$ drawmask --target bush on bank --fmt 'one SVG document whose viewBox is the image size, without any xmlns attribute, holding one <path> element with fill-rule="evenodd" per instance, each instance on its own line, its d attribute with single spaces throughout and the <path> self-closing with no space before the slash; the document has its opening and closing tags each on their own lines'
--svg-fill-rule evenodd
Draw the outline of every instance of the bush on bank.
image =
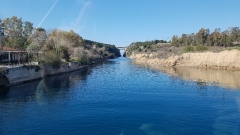
<svg viewBox="0 0 240 135">
<path fill-rule="evenodd" d="M 51 66 L 55 69 L 59 69 L 61 64 L 61 60 L 54 51 L 48 51 L 48 52 L 40 54 L 39 61 L 39 62 L 50 65 Z"/>
<path fill-rule="evenodd" d="M 184 53 L 188 52 L 201 51 L 205 51 L 209 49 L 205 46 L 194 46 L 196 47 L 190 46 L 186 46 L 183 48 L 183 52 L 186 52 Z"/>
</svg>

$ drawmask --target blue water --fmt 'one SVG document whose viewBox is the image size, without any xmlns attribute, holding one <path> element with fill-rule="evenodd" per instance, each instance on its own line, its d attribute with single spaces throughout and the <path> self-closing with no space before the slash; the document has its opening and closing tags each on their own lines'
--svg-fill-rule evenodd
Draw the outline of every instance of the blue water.
<svg viewBox="0 0 240 135">
<path fill-rule="evenodd" d="M 58 76 L 48 77 L 41 80 L 19 85 L 13 86 L 5 90 L 2 88 L 0 96 L 0 134 L 15 135 L 34 135 L 38 134 L 51 135 L 67 134 L 71 135 L 75 134 L 80 135 L 198 135 L 205 135 L 209 134 L 224 135 L 236 135 L 240 134 L 240 89 L 230 89 L 215 85 L 200 85 L 196 82 L 181 79 L 162 72 L 142 67 L 132 64 L 130 60 L 125 58 L 113 59 L 107 63 L 90 68 Z"/>
</svg>

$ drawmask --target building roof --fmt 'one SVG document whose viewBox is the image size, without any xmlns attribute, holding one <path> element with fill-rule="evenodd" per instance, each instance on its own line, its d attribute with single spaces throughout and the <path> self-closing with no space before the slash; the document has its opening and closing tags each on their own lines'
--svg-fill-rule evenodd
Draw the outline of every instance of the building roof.
<svg viewBox="0 0 240 135">
<path fill-rule="evenodd" d="M 3 46 L 2 50 L 4 51 L 11 52 L 25 52 L 25 51 L 17 49 L 4 46 Z M 0 49 L 1 49 L 1 48 L 0 47 Z"/>
</svg>

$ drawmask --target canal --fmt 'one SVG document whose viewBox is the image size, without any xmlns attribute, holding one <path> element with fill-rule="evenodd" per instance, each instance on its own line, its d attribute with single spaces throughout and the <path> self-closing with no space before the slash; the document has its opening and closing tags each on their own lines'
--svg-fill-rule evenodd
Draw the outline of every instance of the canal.
<svg viewBox="0 0 240 135">
<path fill-rule="evenodd" d="M 195 73 L 195 71 L 186 70 L 176 71 L 172 74 L 167 70 L 160 70 L 135 64 L 130 59 L 124 58 L 110 60 L 110 61 L 104 64 L 98 65 L 85 69 L 57 76 L 47 77 L 41 80 L 13 86 L 0 91 L 0 134 L 15 135 L 39 134 L 50 135 L 66 134 L 91 135 L 183 135 L 206 134 L 226 135 L 227 134 L 240 134 L 240 90 L 238 80 L 233 79 L 237 86 L 233 87 L 226 85 L 222 85 L 216 80 L 209 83 L 207 79 L 199 81 L 196 77 L 185 77 Z M 225 79 L 227 83 L 229 77 Z M 209 74 L 214 72 L 206 72 Z M 201 71 L 200 75 L 204 74 Z"/>
</svg>

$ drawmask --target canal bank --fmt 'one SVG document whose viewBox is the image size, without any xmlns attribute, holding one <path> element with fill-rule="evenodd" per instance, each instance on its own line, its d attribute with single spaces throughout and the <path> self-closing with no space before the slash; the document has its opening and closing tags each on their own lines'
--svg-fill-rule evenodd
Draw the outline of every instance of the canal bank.
<svg viewBox="0 0 240 135">
<path fill-rule="evenodd" d="M 86 68 L 90 66 L 91 65 L 83 65 L 79 62 L 70 62 L 66 63 L 62 63 L 59 68 L 54 68 L 51 66 L 46 64 L 22 66 L 20 67 L 3 68 L 1 69 L 0 80 L 0 87 L 3 86 L 9 86 L 19 84 L 36 80 L 41 79 L 47 76 L 50 76 L 62 74 L 78 70 Z M 102 63 L 101 62 L 103 61 L 97 61 L 93 63 L 92 64 Z"/>
<path fill-rule="evenodd" d="M 220 52 L 209 52 L 211 51 L 205 52 L 193 52 L 185 53 L 178 55 L 172 54 L 168 52 L 163 56 L 159 56 L 159 52 L 155 53 L 156 52 L 150 53 L 133 53 L 128 57 L 135 60 L 136 61 L 147 64 L 148 65 L 153 65 L 163 67 L 192 67 L 196 68 L 213 69 L 227 70 L 240 71 L 240 51 L 236 49 L 233 50 L 227 50 Z M 171 56 L 164 58 L 167 54 L 171 55 Z"/>
</svg>

